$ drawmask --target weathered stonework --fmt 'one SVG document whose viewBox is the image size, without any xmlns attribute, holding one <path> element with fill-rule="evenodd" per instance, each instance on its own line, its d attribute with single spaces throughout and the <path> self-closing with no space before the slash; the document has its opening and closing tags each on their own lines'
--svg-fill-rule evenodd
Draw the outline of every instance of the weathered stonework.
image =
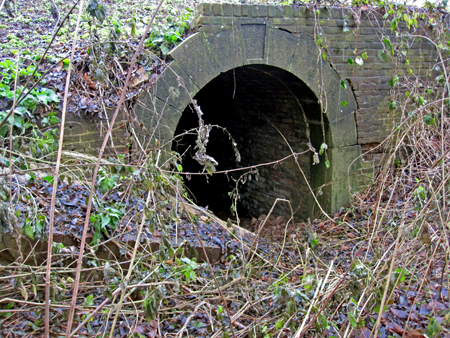
<svg viewBox="0 0 450 338">
<path fill-rule="evenodd" d="M 380 163 L 382 154 L 360 155 L 382 142 L 392 132 L 397 118 L 389 108 L 391 89 L 388 82 L 393 76 L 395 67 L 405 67 L 405 57 L 399 54 L 394 64 L 389 57 L 385 63 L 377 56 L 379 51 L 384 49 L 382 38 L 389 38 L 392 44 L 400 39 L 382 20 L 383 13 L 377 15 L 340 8 L 324 8 L 314 13 L 304 6 L 281 6 L 222 4 L 199 4 L 192 24 L 197 31 L 169 53 L 170 63 L 149 92 L 141 95 L 136 106 L 136 114 L 145 127 L 139 135 L 143 141 L 154 137 L 169 150 L 190 149 L 171 142 L 173 137 L 190 127 L 195 127 L 196 117 L 190 105 L 193 98 L 198 99 L 203 110 L 205 123 L 221 122 L 236 140 L 243 159 L 241 164 L 223 159 L 227 170 L 234 166 L 252 166 L 262 162 L 275 161 L 289 154 L 288 142 L 295 152 L 308 151 L 308 142 L 318 151 L 322 143 L 329 145 L 325 155 L 320 156 L 320 164 L 313 165 L 311 153 L 298 157 L 298 164 L 292 159 L 282 164 L 260 169 L 258 179 L 247 183 L 241 191 L 241 204 L 255 214 L 267 212 L 276 198 L 289 199 L 297 212 L 305 219 L 316 207 L 304 177 L 327 212 L 334 212 L 349 201 L 352 193 L 363 187 L 372 179 L 374 170 Z M 429 42 L 410 41 L 407 53 L 410 67 L 419 78 L 426 75 L 435 58 L 434 46 Z M 348 63 L 364 52 L 368 57 L 362 65 Z M 230 182 L 226 188 L 230 191 L 234 183 Z M 279 210 L 285 213 L 289 211 L 287 206 Z M 221 155 L 217 144 L 215 156 Z M 303 174 L 297 169 L 300 164 Z M 324 164 L 329 160 L 329 168 Z"/>
</svg>

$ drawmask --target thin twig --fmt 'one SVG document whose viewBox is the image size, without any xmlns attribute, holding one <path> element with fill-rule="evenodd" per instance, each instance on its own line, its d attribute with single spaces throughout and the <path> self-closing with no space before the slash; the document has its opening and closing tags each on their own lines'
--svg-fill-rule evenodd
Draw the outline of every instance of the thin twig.
<svg viewBox="0 0 450 338">
<path fill-rule="evenodd" d="M 65 123 L 66 117 L 69 88 L 71 75 L 78 36 L 78 32 L 84 5 L 84 0 L 81 0 L 76 25 L 75 32 L 70 59 L 69 66 L 67 73 L 63 104 L 61 120 L 59 140 L 57 156 L 54 172 L 53 181 L 53 185 L 49 221 L 49 230 L 47 248 L 47 259 L 45 283 L 45 300 L 46 304 L 45 309 L 45 336 L 50 338 L 50 295 L 51 273 L 52 257 L 53 235 L 55 215 L 56 195 L 58 188 L 60 169 L 63 145 Z"/>
</svg>

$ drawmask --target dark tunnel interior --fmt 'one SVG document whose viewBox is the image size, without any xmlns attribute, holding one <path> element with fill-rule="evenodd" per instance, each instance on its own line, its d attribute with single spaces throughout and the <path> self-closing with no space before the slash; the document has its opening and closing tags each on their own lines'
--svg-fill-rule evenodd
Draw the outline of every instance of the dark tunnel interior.
<svg viewBox="0 0 450 338">
<path fill-rule="evenodd" d="M 202 111 L 205 125 L 220 126 L 212 127 L 206 153 L 218 162 L 217 171 L 248 167 L 277 161 L 296 152 L 303 152 L 297 159 L 308 181 L 314 173 L 311 163 L 312 153 L 308 151 L 308 141 L 317 149 L 323 141 L 320 106 L 314 94 L 304 83 L 291 73 L 275 67 L 260 65 L 253 65 L 236 68 L 220 75 L 207 84 L 194 98 Z M 237 205 L 240 217 L 251 216 L 257 217 L 261 214 L 267 214 L 277 197 L 290 200 L 297 216 L 304 219 L 310 215 L 313 206 L 311 193 L 292 155 L 288 160 L 275 164 L 257 167 L 257 172 L 246 176 L 246 181 L 243 185 L 241 175 L 250 170 L 234 171 L 224 174 L 214 174 L 210 176 L 192 175 L 185 180 L 185 186 L 196 203 L 211 210 L 224 219 L 230 217 L 230 208 L 232 204 L 230 193 L 238 186 L 239 199 Z M 195 173 L 203 172 L 203 167 L 193 159 L 197 136 L 194 132 L 176 138 L 171 148 L 182 155 L 183 171 Z M 184 111 L 179 121 L 175 135 L 179 135 L 200 125 L 197 114 L 190 104 Z M 288 204 L 278 203 L 274 211 L 274 215 L 290 214 Z M 236 142 L 241 159 L 238 163 L 232 142 Z M 235 183 L 241 176 L 241 182 Z"/>
</svg>

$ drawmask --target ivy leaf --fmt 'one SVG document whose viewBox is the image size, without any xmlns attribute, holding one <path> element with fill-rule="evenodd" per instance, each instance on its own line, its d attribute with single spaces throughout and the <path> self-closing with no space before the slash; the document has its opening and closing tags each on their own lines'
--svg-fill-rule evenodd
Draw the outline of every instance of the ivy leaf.
<svg viewBox="0 0 450 338">
<path fill-rule="evenodd" d="M 382 62 L 386 62 L 387 60 L 387 53 L 383 50 L 379 50 L 378 53 L 378 57 Z"/>
<path fill-rule="evenodd" d="M 60 102 L 60 100 L 56 93 L 52 90 L 47 88 L 43 88 L 41 91 L 41 92 L 36 93 L 36 98 L 41 102 L 45 104 L 47 104 L 53 102 Z"/>
<path fill-rule="evenodd" d="M 26 222 L 22 229 L 23 233 L 24 231 L 25 233 L 29 238 L 34 239 L 34 234 L 33 229 L 29 223 L 30 222 Z"/>
<path fill-rule="evenodd" d="M 363 52 L 361 56 L 362 56 L 363 59 L 367 60 L 368 58 L 368 56 L 366 52 Z"/>
<path fill-rule="evenodd" d="M 395 30 L 396 29 L 398 25 L 398 20 L 399 22 L 398 18 L 396 18 L 392 20 L 391 23 L 391 31 Z"/>
<path fill-rule="evenodd" d="M 18 116 L 14 116 L 13 122 L 13 126 L 14 126 L 20 129 L 23 129 L 24 123 L 24 119 L 22 117 Z"/>
<path fill-rule="evenodd" d="M 348 103 L 347 104 L 347 100 L 346 102 L 345 100 L 341 102 L 341 105 L 344 107 L 346 107 Z"/>
<path fill-rule="evenodd" d="M 437 76 L 435 80 L 440 83 L 442 83 L 446 80 L 445 79 L 443 75 L 438 75 L 440 76 Z"/>
<path fill-rule="evenodd" d="M 31 111 L 34 111 L 37 106 L 38 102 L 32 95 L 27 95 L 23 101 L 22 101 L 20 105 Z"/>
<path fill-rule="evenodd" d="M 326 168 L 329 168 L 330 166 L 330 161 L 328 160 L 325 161 Z"/>
<path fill-rule="evenodd" d="M 434 124 L 435 119 L 434 118 L 432 115 L 425 115 L 423 118 L 424 123 L 428 126 Z"/>
<path fill-rule="evenodd" d="M 391 103 L 390 101 L 389 108 L 390 110 L 394 110 L 397 106 L 397 102 L 396 101 L 392 101 Z"/>
<path fill-rule="evenodd" d="M 94 296 L 92 295 L 88 295 L 85 299 L 84 304 L 83 302 L 83 307 L 93 306 L 94 304 Z"/>
<path fill-rule="evenodd" d="M 326 143 L 322 143 L 319 150 L 319 155 L 322 155 L 327 148 L 328 150 L 328 145 Z"/>
<path fill-rule="evenodd" d="M 341 80 L 341 88 L 343 89 L 347 89 L 347 85 L 345 81 L 343 80 Z"/>
<path fill-rule="evenodd" d="M 68 70 L 70 61 L 69 59 L 63 59 L 62 61 L 62 65 L 65 70 Z"/>
<path fill-rule="evenodd" d="M 354 62 L 352 58 L 348 58 L 347 62 L 349 63 L 347 64 L 353 65 Z"/>
<path fill-rule="evenodd" d="M 396 75 L 394 75 L 392 79 L 388 81 L 389 85 L 392 87 L 394 87 L 397 83 L 398 85 L 399 79 L 400 78 Z"/>
<path fill-rule="evenodd" d="M 108 215 L 102 214 L 100 214 L 101 220 L 101 227 L 103 228 L 107 226 L 111 221 L 111 219 Z"/>
<path fill-rule="evenodd" d="M 50 125 L 54 125 L 60 123 L 61 121 L 59 117 L 55 116 L 51 116 L 49 121 Z"/>
<path fill-rule="evenodd" d="M 323 52 L 322 56 L 325 61 L 327 58 L 326 54 L 327 53 Z"/>
<path fill-rule="evenodd" d="M 363 59 L 360 57 L 356 57 L 355 61 L 357 65 L 358 64 L 360 66 L 362 66 L 364 63 Z"/>
<path fill-rule="evenodd" d="M 10 129 L 10 127 L 9 126 L 5 124 L 0 130 L 0 136 L 5 137 L 8 133 Z"/>
<path fill-rule="evenodd" d="M 384 43 L 386 48 L 390 51 L 393 49 L 392 45 L 389 39 L 385 38 L 384 40 L 383 38 L 383 43 Z"/>
<path fill-rule="evenodd" d="M 54 178 L 53 176 L 46 176 L 41 179 L 44 180 L 51 184 L 53 184 Z"/>
<path fill-rule="evenodd" d="M 348 318 L 352 327 L 356 329 L 358 325 L 357 326 L 357 322 L 354 314 L 352 313 L 348 313 Z"/>
<path fill-rule="evenodd" d="M 323 38 L 320 36 L 318 36 L 316 40 L 316 41 L 318 45 L 322 45 L 323 41 Z"/>
</svg>

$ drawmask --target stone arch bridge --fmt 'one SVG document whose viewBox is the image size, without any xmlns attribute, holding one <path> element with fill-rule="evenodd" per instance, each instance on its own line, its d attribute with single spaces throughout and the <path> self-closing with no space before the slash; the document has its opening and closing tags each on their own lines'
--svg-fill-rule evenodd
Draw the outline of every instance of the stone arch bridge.
<svg viewBox="0 0 450 338">
<path fill-rule="evenodd" d="M 169 53 L 170 63 L 149 92 L 142 94 L 136 107 L 136 112 L 144 127 L 139 137 L 146 140 L 153 134 L 162 144 L 169 142 L 168 148 L 183 154 L 183 169 L 190 172 L 202 170 L 193 159 L 196 135 L 187 135 L 174 139 L 175 136 L 198 126 L 198 119 L 191 102 L 194 98 L 202 110 L 205 123 L 225 127 L 229 134 L 218 128 L 211 130 L 207 153 L 218 161 L 218 170 L 255 166 L 260 163 L 275 162 L 294 153 L 299 154 L 279 163 L 259 168 L 243 186 L 239 184 L 240 208 L 253 215 L 266 214 L 277 198 L 289 199 L 294 210 L 300 218 L 310 217 L 318 209 L 311 194 L 312 189 L 326 211 L 333 213 L 349 201 L 352 193 L 364 186 L 370 180 L 382 154 L 360 155 L 379 144 L 389 135 L 395 123 L 394 113 L 389 110 L 390 88 L 388 81 L 392 78 L 395 65 L 391 59 L 384 61 L 377 56 L 384 47 L 381 39 L 387 38 L 393 43 L 399 40 L 382 19 L 382 13 L 368 13 L 339 8 L 324 8 L 312 13 L 307 7 L 219 4 L 202 4 L 197 8 L 194 23 L 196 32 Z M 227 175 L 214 175 L 208 178 L 195 176 L 185 182 L 200 204 L 210 205 L 212 209 L 229 209 L 231 201 L 228 193 L 236 187 L 240 173 Z M 431 44 L 423 41 L 410 44 L 407 51 L 408 64 L 417 76 L 426 75 L 436 56 Z M 322 143 L 328 146 L 317 162 L 310 148 L 314 147 L 318 153 Z M 242 159 L 237 163 L 229 133 L 235 141 Z M 280 214 L 289 212 L 289 205 L 280 203 L 276 213 Z M 361 64 L 348 62 L 363 54 L 368 56 Z M 405 62 L 399 59 L 397 66 L 405 68 Z"/>
</svg>

